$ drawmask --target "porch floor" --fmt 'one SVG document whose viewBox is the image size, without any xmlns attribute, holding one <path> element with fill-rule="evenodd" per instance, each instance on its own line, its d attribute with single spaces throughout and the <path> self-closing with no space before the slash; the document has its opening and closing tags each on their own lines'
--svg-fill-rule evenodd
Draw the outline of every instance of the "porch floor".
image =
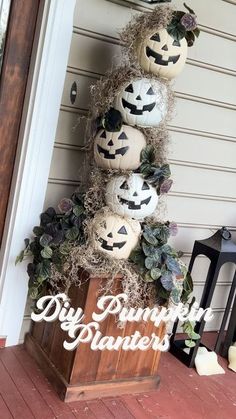
<svg viewBox="0 0 236 419">
<path fill-rule="evenodd" d="M 162 381 L 158 390 L 137 395 L 128 395 L 112 398 L 97 399 L 92 401 L 67 403 L 60 401 L 50 384 L 32 359 L 21 345 L 0 350 L 0 419 L 12 418 L 21 419 L 51 419 L 55 418 L 66 419 L 83 418 L 92 419 L 96 418 L 101 419 L 130 419 L 134 418 L 141 419 L 153 418 L 172 419 L 232 419 L 236 417 L 236 374 L 227 369 L 227 361 L 221 358 L 220 362 L 227 374 L 208 377 L 199 377 L 194 369 L 189 369 L 168 353 L 162 354 L 159 372 Z"/>
</svg>

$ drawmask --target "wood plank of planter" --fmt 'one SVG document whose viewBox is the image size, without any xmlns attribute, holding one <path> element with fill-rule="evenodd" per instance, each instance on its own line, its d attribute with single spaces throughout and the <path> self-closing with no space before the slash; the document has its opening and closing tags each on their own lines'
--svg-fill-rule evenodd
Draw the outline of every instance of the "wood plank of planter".
<svg viewBox="0 0 236 419">
<path fill-rule="evenodd" d="M 101 351 L 93 351 L 88 349 L 88 345 L 80 345 L 76 351 L 73 368 L 71 374 L 70 384 L 75 384 L 79 382 L 84 383 L 92 382 L 96 380 L 97 371 L 98 369 L 101 356 Z M 96 310 L 99 293 L 104 282 L 104 279 L 100 278 L 90 278 L 86 302 L 84 312 L 86 323 L 93 321 L 92 317 L 92 313 Z M 107 321 L 108 323 L 108 316 L 100 325 L 100 330 L 102 334 L 106 331 Z"/>
<path fill-rule="evenodd" d="M 73 351 L 66 351 L 63 347 L 63 340 L 67 338 L 57 322 L 56 326 L 51 326 L 53 337 L 50 350 L 46 352 L 43 346 L 41 337 L 38 343 L 34 336 L 27 336 L 26 347 L 29 352 L 38 362 L 62 399 L 67 401 L 82 400 L 105 396 L 113 396 L 133 392 L 145 391 L 157 388 L 159 381 L 157 374 L 160 353 L 151 349 L 144 352 L 140 351 L 123 351 L 120 347 L 119 351 L 92 351 L 89 344 L 81 344 Z M 98 312 L 97 301 L 107 277 L 90 277 L 80 288 L 72 286 L 70 290 L 74 307 L 84 307 L 84 313 L 87 324 L 91 321 L 93 312 Z M 117 328 L 116 318 L 110 314 L 100 325 L 100 332 L 106 336 L 132 335 L 139 327 L 141 335 L 151 335 L 154 331 L 161 339 L 165 332 L 164 327 L 155 328 L 152 322 L 127 323 L 124 330 Z M 122 277 L 117 277 L 114 281 L 113 295 L 120 294 Z M 47 324 L 47 335 L 50 335 L 50 328 Z"/>
</svg>

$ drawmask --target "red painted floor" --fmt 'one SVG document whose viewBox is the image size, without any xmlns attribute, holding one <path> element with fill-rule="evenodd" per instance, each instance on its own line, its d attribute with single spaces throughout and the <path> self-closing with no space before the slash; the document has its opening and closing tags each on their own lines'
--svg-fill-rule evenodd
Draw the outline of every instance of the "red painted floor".
<svg viewBox="0 0 236 419">
<path fill-rule="evenodd" d="M 227 369 L 227 362 L 221 358 L 221 365 L 227 370 L 225 375 L 207 377 L 201 377 L 196 374 L 195 370 L 187 368 L 177 360 L 169 353 L 162 354 L 160 368 L 161 384 L 158 390 L 138 395 L 126 395 L 121 397 L 98 399 L 86 402 L 79 402 L 66 404 L 60 401 L 58 397 L 35 363 L 25 351 L 22 346 L 18 346 L 0 350 L 0 419 L 14 418 L 19 419 L 48 419 L 59 418 L 63 419 L 86 418 L 113 419 L 130 419 L 134 418 L 141 419 L 153 418 L 172 419 L 231 419 L 236 418 L 236 374 Z"/>
</svg>

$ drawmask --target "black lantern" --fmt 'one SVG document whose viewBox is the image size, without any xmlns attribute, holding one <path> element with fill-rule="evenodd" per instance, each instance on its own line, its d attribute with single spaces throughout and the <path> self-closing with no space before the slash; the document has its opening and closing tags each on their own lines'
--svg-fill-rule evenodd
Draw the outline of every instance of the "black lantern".
<svg viewBox="0 0 236 419">
<path fill-rule="evenodd" d="M 144 2 L 153 4 L 154 3 L 161 3 L 170 2 L 173 0 L 142 0 L 140 1 L 144 1 Z"/>
<path fill-rule="evenodd" d="M 210 307 L 220 269 L 225 263 L 230 262 L 236 264 L 236 245 L 231 238 L 231 234 L 227 228 L 223 227 L 209 238 L 204 240 L 195 241 L 193 250 L 189 266 L 189 272 L 191 273 L 196 256 L 203 255 L 209 258 L 210 264 L 200 304 L 201 308 L 205 309 Z M 225 355 L 227 350 L 235 336 L 236 298 L 234 304 L 231 317 L 226 335 L 225 342 L 224 341 L 225 328 L 229 315 L 234 296 L 236 285 L 236 275 L 235 273 L 233 280 L 223 318 L 214 349 L 216 353 L 221 353 Z M 173 328 L 173 332 L 171 340 L 170 352 L 173 354 L 189 367 L 193 367 L 199 345 L 204 346 L 201 342 L 201 338 L 196 342 L 196 346 L 190 349 L 188 353 L 184 350 L 186 347 L 183 339 L 179 340 L 175 340 L 175 338 L 178 322 L 176 322 Z M 202 337 L 206 321 L 202 320 L 196 324 L 195 331 L 197 333 Z"/>
</svg>

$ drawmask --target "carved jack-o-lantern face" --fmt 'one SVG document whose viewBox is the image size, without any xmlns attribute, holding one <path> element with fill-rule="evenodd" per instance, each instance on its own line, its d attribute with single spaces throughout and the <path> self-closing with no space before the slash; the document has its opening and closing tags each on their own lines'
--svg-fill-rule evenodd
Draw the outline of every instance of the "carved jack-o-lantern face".
<svg viewBox="0 0 236 419">
<path fill-rule="evenodd" d="M 128 177 L 122 176 L 115 177 L 110 181 L 108 182 L 106 190 L 106 202 L 112 211 L 123 216 L 128 216 L 135 219 L 142 219 L 152 214 L 156 209 L 158 202 L 158 196 L 155 188 L 146 182 L 140 174 L 133 174 Z"/>
<path fill-rule="evenodd" d="M 172 38 L 168 33 L 166 29 L 164 29 L 152 34 L 139 44 L 137 48 L 138 59 L 141 66 L 145 71 L 158 75 L 164 78 L 171 79 L 177 76 L 182 70 L 186 61 L 187 55 L 187 42 L 185 38 L 178 41 Z"/>
<path fill-rule="evenodd" d="M 96 238 L 95 243 L 97 250 L 105 253 L 108 255 L 117 259 L 127 259 L 133 249 L 137 246 L 141 229 L 140 225 L 137 221 L 133 220 L 128 220 L 121 217 L 115 214 L 109 216 L 104 215 L 104 219 L 100 220 L 99 224 L 95 224 L 95 230 Z"/>
<path fill-rule="evenodd" d="M 123 124 L 119 132 L 112 132 L 102 129 L 96 134 L 94 145 L 94 154 L 95 160 L 98 166 L 107 169 L 135 170 L 141 165 L 140 158 L 142 149 L 146 147 L 146 141 L 144 135 L 138 130 L 132 127 Z"/>
<path fill-rule="evenodd" d="M 114 103 L 115 108 L 121 112 L 124 122 L 130 125 L 134 125 L 147 127 L 151 126 L 155 127 L 159 125 L 165 117 L 167 110 L 167 91 L 165 86 L 157 81 L 153 81 L 146 78 L 132 80 L 124 86 L 117 96 Z"/>
</svg>

